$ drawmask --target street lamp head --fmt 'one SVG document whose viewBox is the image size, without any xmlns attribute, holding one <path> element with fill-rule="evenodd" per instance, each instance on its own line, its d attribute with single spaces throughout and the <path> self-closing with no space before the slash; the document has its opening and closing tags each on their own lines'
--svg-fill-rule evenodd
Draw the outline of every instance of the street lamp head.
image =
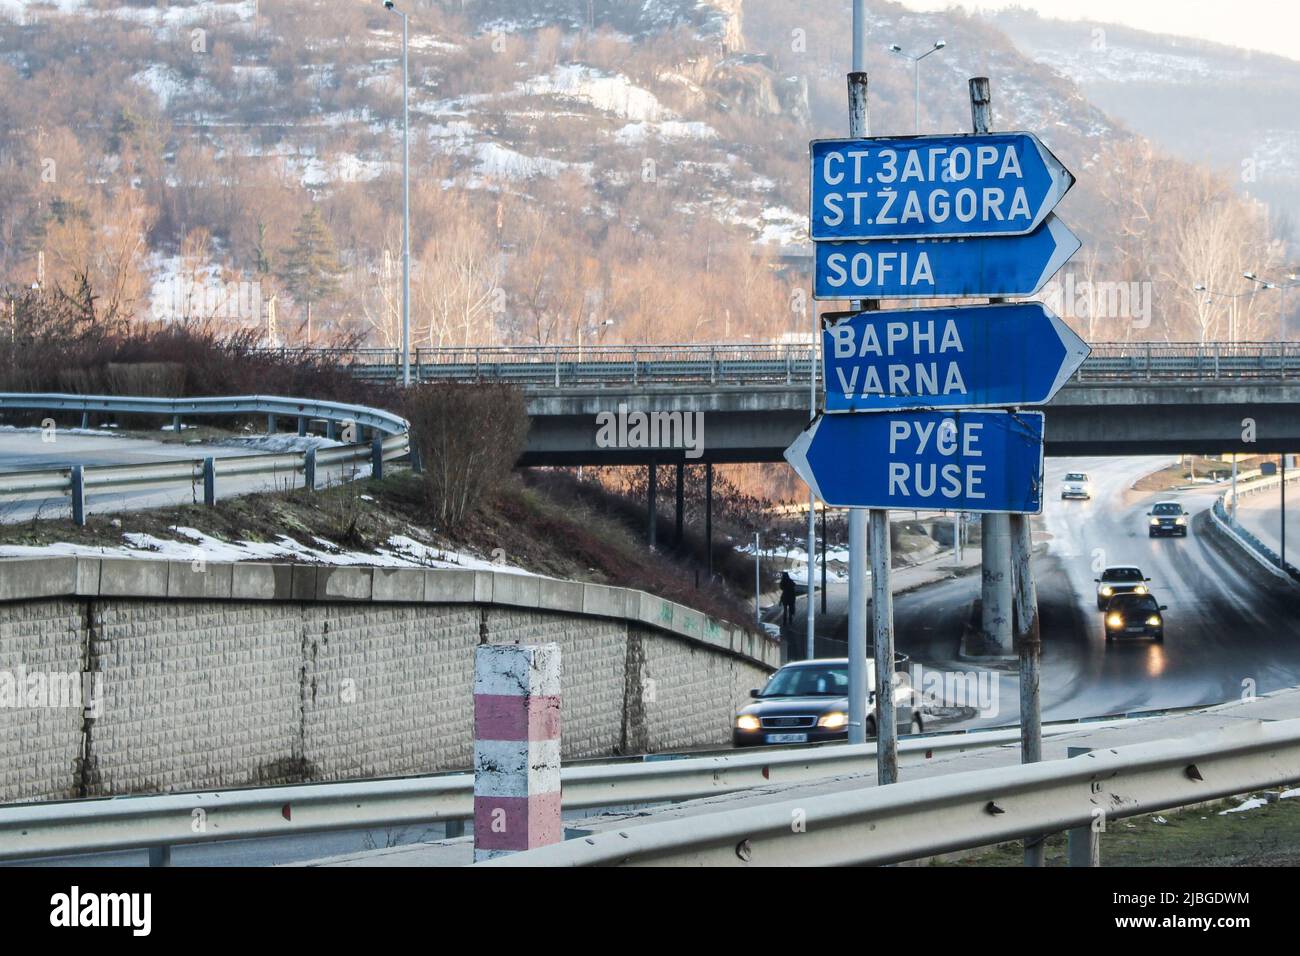
<svg viewBox="0 0 1300 956">
<path fill-rule="evenodd" d="M 1242 276 L 1248 280 L 1257 281 L 1257 277 L 1255 273 L 1248 271 L 1247 272 L 1243 272 Z"/>
<path fill-rule="evenodd" d="M 1193 286 L 1194 291 L 1207 291 L 1207 287 L 1201 283 L 1199 283 Z"/>
<path fill-rule="evenodd" d="M 942 49 L 946 46 L 946 42 L 941 39 L 936 41 L 934 45 L 934 49 L 938 50 Z"/>
<path fill-rule="evenodd" d="M 384 0 L 383 4 L 386 10 L 394 10 L 394 0 Z"/>
<path fill-rule="evenodd" d="M 890 52 L 901 53 L 902 49 L 899 45 L 895 43 L 896 44 L 890 44 L 889 48 L 888 48 Z"/>
</svg>

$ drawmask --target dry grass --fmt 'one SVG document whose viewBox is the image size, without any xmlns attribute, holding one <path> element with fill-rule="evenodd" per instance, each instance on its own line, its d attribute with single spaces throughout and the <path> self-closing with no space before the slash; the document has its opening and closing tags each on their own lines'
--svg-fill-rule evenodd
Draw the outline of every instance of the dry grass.
<svg viewBox="0 0 1300 956">
<path fill-rule="evenodd" d="M 286 535 L 306 544 L 319 537 L 347 551 L 372 551 L 400 534 L 434 548 L 467 552 L 549 576 L 642 589 L 737 624 L 748 625 L 751 611 L 740 590 L 720 581 L 710 586 L 692 562 L 646 548 L 639 529 L 628 525 L 618 514 L 592 503 L 554 495 L 542 488 L 529 487 L 519 475 L 513 476 L 453 533 L 442 533 L 433 527 L 420 480 L 408 471 L 396 471 L 381 482 L 368 481 L 336 485 L 310 494 L 301 490 L 275 491 L 222 500 L 213 508 L 196 505 L 91 515 L 86 526 L 78 529 L 68 518 L 47 518 L 0 525 L 0 544 L 38 546 L 61 542 L 117 547 L 127 543 L 123 535 L 136 532 L 189 544 L 173 527 L 193 528 L 226 541 L 273 542 Z"/>
</svg>

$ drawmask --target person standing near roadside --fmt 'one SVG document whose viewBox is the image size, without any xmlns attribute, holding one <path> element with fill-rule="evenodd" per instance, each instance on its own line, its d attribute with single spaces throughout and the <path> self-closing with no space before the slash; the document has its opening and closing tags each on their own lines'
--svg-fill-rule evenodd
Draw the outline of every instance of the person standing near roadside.
<svg viewBox="0 0 1300 956">
<path fill-rule="evenodd" d="M 780 598 L 783 610 L 782 622 L 783 626 L 792 623 L 795 617 L 796 586 L 787 572 L 782 572 L 780 584 Z"/>
</svg>

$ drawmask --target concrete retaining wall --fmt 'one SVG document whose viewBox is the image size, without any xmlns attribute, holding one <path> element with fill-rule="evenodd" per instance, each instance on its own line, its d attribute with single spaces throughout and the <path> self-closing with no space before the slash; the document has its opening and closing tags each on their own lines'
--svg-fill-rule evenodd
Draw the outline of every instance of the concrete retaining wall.
<svg viewBox="0 0 1300 956">
<path fill-rule="evenodd" d="M 563 663 L 563 751 L 566 759 L 728 744 L 732 708 L 780 662 L 776 643 L 642 592 L 499 572 L 163 562 L 123 559 L 56 558 L 0 562 L 0 803 L 424 773 L 469 767 L 472 757 L 473 648 L 480 642 L 557 641 Z"/>
</svg>

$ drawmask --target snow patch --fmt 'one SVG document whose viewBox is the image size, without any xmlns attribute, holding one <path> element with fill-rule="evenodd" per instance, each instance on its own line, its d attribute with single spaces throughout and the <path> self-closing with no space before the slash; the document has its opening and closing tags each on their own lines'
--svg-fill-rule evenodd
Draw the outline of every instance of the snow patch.
<svg viewBox="0 0 1300 956">
<path fill-rule="evenodd" d="M 552 95 L 584 102 L 598 109 L 635 122 L 656 122 L 673 118 L 673 114 L 649 91 L 637 86 L 627 77 L 621 74 L 607 75 L 590 67 L 577 64 L 567 64 L 556 67 L 550 74 L 532 78 L 519 85 L 520 92 L 529 95 Z"/>
<path fill-rule="evenodd" d="M 278 453 L 305 452 L 307 450 L 342 446 L 342 442 L 314 435 L 299 436 L 293 433 L 279 433 L 275 434 L 227 439 L 213 443 L 224 446 L 240 447 L 273 454 Z"/>
<path fill-rule="evenodd" d="M 478 160 L 475 170 L 478 175 L 484 177 L 516 180 L 533 178 L 539 176 L 553 178 L 568 170 L 577 169 L 589 177 L 591 164 L 577 164 L 541 157 L 531 157 L 494 142 L 477 144 L 474 150 Z"/>
<path fill-rule="evenodd" d="M 1221 811 L 1218 815 L 1224 815 L 1257 809 L 1267 805 L 1267 801 L 1262 798 L 1251 798 L 1241 802 L 1238 806 Z"/>
<path fill-rule="evenodd" d="M 308 187 L 318 187 L 337 182 L 350 183 L 373 181 L 387 171 L 396 170 L 396 164 L 387 161 L 365 160 L 349 153 L 341 153 L 328 162 L 316 157 L 312 157 L 301 161 L 301 182 Z"/>
<path fill-rule="evenodd" d="M 628 124 L 614 133 L 615 140 L 625 145 L 632 145 L 644 142 L 653 135 L 668 140 L 696 140 L 701 141 L 717 139 L 719 135 L 708 123 L 671 120 L 658 123 L 642 122 Z"/>
<path fill-rule="evenodd" d="M 151 90 L 159 101 L 161 107 L 166 108 L 177 98 L 188 95 L 200 96 L 205 98 L 216 97 L 216 92 L 206 81 L 199 79 L 191 81 L 172 68 L 161 64 L 154 64 L 132 75 L 130 80 Z"/>
<path fill-rule="evenodd" d="M 346 550 L 324 539 L 314 538 L 315 547 L 283 534 L 275 542 L 226 541 L 190 527 L 174 526 L 169 529 L 185 540 L 166 539 L 145 533 L 128 532 L 121 535 L 127 543 L 122 546 L 98 546 L 61 542 L 40 546 L 0 545 L 0 558 L 56 556 L 102 556 L 193 562 L 228 562 L 287 561 L 336 566 L 449 568 L 483 570 L 530 575 L 535 573 L 513 565 L 488 560 L 468 552 L 444 549 L 424 544 L 406 536 L 394 535 L 373 552 Z"/>
</svg>

